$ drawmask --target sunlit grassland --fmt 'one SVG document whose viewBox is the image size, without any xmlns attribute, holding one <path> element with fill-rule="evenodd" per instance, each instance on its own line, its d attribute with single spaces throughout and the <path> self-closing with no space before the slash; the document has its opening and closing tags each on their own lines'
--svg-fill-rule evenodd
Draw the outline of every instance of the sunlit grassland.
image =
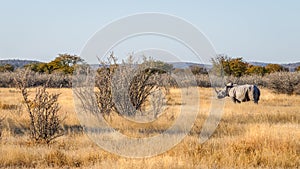
<svg viewBox="0 0 300 169">
<path fill-rule="evenodd" d="M 16 89 L 1 88 L 0 93 L 0 115 L 5 117 L 2 128 L 2 137 L 0 141 L 0 167 L 14 168 L 27 167 L 50 168 L 68 167 L 95 168 L 210 168 L 300 168 L 300 161 L 300 96 L 291 96 L 280 94 L 275 94 L 265 88 L 261 90 L 262 96 L 258 106 L 252 102 L 237 104 L 232 103 L 230 99 L 226 99 L 222 119 L 212 137 L 203 144 L 199 144 L 199 135 L 202 126 L 209 113 L 212 98 L 213 90 L 206 88 L 199 88 L 200 98 L 200 110 L 190 133 L 180 143 L 170 150 L 162 154 L 153 157 L 137 159 L 121 157 L 105 151 L 92 142 L 87 135 L 81 133 L 73 128 L 77 128 L 80 124 L 75 112 L 72 89 L 49 89 L 49 92 L 61 93 L 59 100 L 61 108 L 59 113 L 64 120 L 63 124 L 67 131 L 65 135 L 57 139 L 49 145 L 40 145 L 34 144 L 30 141 L 28 132 L 29 118 L 22 104 L 21 94 Z M 142 124 L 134 123 L 114 113 L 108 120 L 108 123 L 122 133 L 134 137 L 145 137 L 156 135 L 170 127 L 178 116 L 180 108 L 183 103 L 180 96 L 180 89 L 171 89 L 167 104 L 168 108 L 156 121 Z M 35 89 L 30 89 L 31 93 L 34 94 Z"/>
</svg>

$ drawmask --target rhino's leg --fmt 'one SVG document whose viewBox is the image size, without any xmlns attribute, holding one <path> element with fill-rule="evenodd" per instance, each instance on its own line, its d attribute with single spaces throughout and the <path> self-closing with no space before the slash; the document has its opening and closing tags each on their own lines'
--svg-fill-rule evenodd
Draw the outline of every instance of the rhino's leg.
<svg viewBox="0 0 300 169">
<path fill-rule="evenodd" d="M 234 103 L 242 103 L 234 97 L 231 98 Z"/>
<path fill-rule="evenodd" d="M 254 103 L 258 104 L 259 98 L 259 93 L 255 93 L 254 96 Z"/>
<path fill-rule="evenodd" d="M 260 93 L 259 89 L 255 86 L 254 85 L 253 95 L 254 103 L 258 104 L 259 99 L 260 95 Z"/>
<path fill-rule="evenodd" d="M 236 99 L 233 97 L 231 97 L 231 100 L 235 103 L 236 103 Z"/>
<path fill-rule="evenodd" d="M 250 100 L 249 96 L 248 91 L 246 91 L 244 99 L 241 101 L 244 102 L 250 101 Z"/>
</svg>

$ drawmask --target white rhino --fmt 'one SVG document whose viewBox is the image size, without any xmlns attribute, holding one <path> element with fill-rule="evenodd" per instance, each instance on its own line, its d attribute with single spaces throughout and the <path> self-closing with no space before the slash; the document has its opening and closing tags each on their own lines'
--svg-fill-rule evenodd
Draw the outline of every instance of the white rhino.
<svg viewBox="0 0 300 169">
<path fill-rule="evenodd" d="M 219 90 L 219 91 L 215 89 L 215 90 L 217 94 L 217 98 L 220 99 L 224 98 L 227 96 L 231 98 L 234 103 L 238 103 L 250 101 L 250 100 L 254 101 L 254 103 L 258 104 L 259 99 L 260 95 L 260 91 L 258 87 L 255 85 L 247 85 L 249 84 L 242 85 L 238 85 L 230 83 L 228 84 L 227 84 L 223 90 Z"/>
</svg>

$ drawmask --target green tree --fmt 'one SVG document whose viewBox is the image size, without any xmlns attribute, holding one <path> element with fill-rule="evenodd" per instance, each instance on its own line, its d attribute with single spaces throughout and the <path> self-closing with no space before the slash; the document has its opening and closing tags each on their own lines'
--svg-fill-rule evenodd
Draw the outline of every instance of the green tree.
<svg viewBox="0 0 300 169">
<path fill-rule="evenodd" d="M 245 75 L 249 64 L 245 62 L 244 62 L 242 57 L 239 58 L 231 59 L 229 62 L 231 72 L 231 76 L 232 75 L 236 77 L 240 77 L 244 75 L 244 73 Z"/>
<path fill-rule="evenodd" d="M 288 69 L 283 67 L 284 66 L 282 66 L 278 64 L 269 64 L 265 66 L 266 71 L 269 73 L 280 72 L 284 71 L 288 71 Z"/>
<path fill-rule="evenodd" d="M 37 67 L 38 67 L 38 63 L 34 63 L 32 64 L 28 64 L 24 65 L 24 68 L 27 69 L 32 70 L 30 71 L 38 72 Z"/>
<path fill-rule="evenodd" d="M 267 72 L 266 68 L 262 66 L 258 66 L 250 65 L 247 70 L 246 73 L 246 74 L 253 75 L 253 74 L 258 75 L 264 76 Z"/>
<path fill-rule="evenodd" d="M 212 58 L 213 67 L 213 71 L 218 73 L 219 75 L 223 75 L 221 74 L 228 76 L 232 75 L 236 77 L 240 77 L 246 74 L 247 69 L 249 65 L 247 62 L 244 62 L 242 57 L 236 58 L 232 58 L 228 57 L 225 55 L 220 55 L 213 59 Z"/>
<path fill-rule="evenodd" d="M 27 67 L 33 71 L 41 73 L 46 73 L 50 74 L 56 72 L 60 72 L 66 74 L 71 74 L 74 72 L 76 65 L 84 61 L 83 60 L 83 59 L 75 55 L 63 54 L 59 54 L 59 56 L 57 57 L 52 61 L 48 63 L 37 63 L 24 66 Z"/>
<path fill-rule="evenodd" d="M 47 64 L 48 68 L 50 72 L 48 73 L 57 72 L 63 72 L 65 74 L 72 74 L 75 69 L 75 67 L 78 63 L 83 62 L 83 59 L 75 55 L 63 54 L 59 54 L 59 56 L 55 58 L 56 59 L 52 61 Z"/>
<path fill-rule="evenodd" d="M 173 65 L 171 64 L 166 63 L 166 62 L 154 60 L 150 58 L 144 58 L 144 63 L 141 63 L 147 65 L 153 68 L 155 68 L 162 71 L 159 72 L 161 73 L 167 72 L 170 73 L 173 69 Z"/>
<path fill-rule="evenodd" d="M 14 66 L 10 64 L 6 64 L 4 65 L 0 65 L 0 72 L 13 72 L 14 70 Z"/>
</svg>

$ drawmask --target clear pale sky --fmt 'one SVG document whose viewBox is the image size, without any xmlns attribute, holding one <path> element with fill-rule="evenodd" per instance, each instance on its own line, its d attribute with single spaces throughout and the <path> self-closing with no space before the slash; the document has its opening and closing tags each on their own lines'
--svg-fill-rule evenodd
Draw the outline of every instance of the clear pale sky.
<svg viewBox="0 0 300 169">
<path fill-rule="evenodd" d="M 203 32 L 213 44 L 217 52 L 226 54 L 232 57 L 237 57 L 241 56 L 247 61 L 259 61 L 277 63 L 300 62 L 300 1 L 294 0 L 279 1 L 271 0 L 253 0 L 237 1 L 239 0 L 187 1 L 163 0 L 142 1 L 138 0 L 134 1 L 116 1 L 112 0 L 106 1 L 100 1 L 66 0 L 62 1 L 56 0 L 47 1 L 41 0 L 32 1 L 0 0 L 0 59 L 26 59 L 44 61 L 49 61 L 53 59 L 60 53 L 66 53 L 79 55 L 81 50 L 89 38 L 98 30 L 110 22 L 119 18 L 133 14 L 147 12 L 159 12 L 178 16 L 188 21 L 193 24 Z"/>
</svg>

